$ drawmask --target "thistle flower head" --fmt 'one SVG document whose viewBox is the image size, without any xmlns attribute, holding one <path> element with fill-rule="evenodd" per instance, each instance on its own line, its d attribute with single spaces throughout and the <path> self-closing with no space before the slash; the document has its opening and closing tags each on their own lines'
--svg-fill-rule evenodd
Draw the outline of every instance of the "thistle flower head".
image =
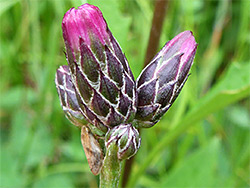
<svg viewBox="0 0 250 188">
<path fill-rule="evenodd" d="M 100 10 L 96 7 L 88 4 L 84 4 L 77 9 L 73 8 L 68 11 L 63 18 L 62 27 L 66 50 L 67 59 L 70 70 L 70 74 L 80 112 L 87 119 L 89 123 L 93 125 L 105 133 L 108 129 L 125 122 L 130 122 L 135 116 L 137 101 L 135 86 L 135 82 L 127 61 L 119 45 L 108 28 Z"/>
<path fill-rule="evenodd" d="M 153 59 L 145 69 L 141 73 L 137 80 L 138 104 L 136 117 L 141 127 L 149 127 L 154 125 L 170 107 L 173 103 L 178 95 L 184 84 L 188 76 L 189 71 L 193 62 L 194 57 L 196 52 L 197 45 L 191 31 L 186 31 L 181 33 L 167 43 L 157 55 Z"/>
</svg>

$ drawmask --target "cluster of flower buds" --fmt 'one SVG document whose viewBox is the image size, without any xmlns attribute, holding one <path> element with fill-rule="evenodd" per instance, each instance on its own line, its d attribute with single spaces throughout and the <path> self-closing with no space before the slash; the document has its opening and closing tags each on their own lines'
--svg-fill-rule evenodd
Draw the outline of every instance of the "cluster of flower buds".
<svg viewBox="0 0 250 188">
<path fill-rule="evenodd" d="M 68 66 L 62 66 L 57 70 L 56 77 L 56 85 L 62 107 L 67 117 L 74 125 L 82 127 L 88 127 L 81 133 L 88 139 L 83 139 L 88 144 L 83 144 L 85 150 L 93 149 L 97 156 L 103 156 L 99 152 L 105 151 L 96 141 L 105 138 L 105 146 L 108 147 L 112 143 L 116 143 L 119 149 L 117 155 L 119 159 L 127 159 L 136 153 L 140 145 L 140 141 L 139 134 L 136 128 L 153 126 L 158 121 L 174 102 L 186 80 L 196 52 L 197 45 L 191 31 L 186 31 L 178 35 L 166 44 L 162 49 L 142 72 L 136 82 L 135 81 L 126 58 L 121 49 L 118 43 L 110 31 L 99 9 L 93 5 L 85 4 L 76 9 L 72 8 L 64 16 L 62 24 L 63 36 L 66 48 L 66 54 Z M 93 173 L 96 174 L 100 171 L 101 162 L 95 169 Z M 92 161 L 90 151 L 88 160 L 91 164 L 98 160 L 97 158 Z M 95 148 L 90 146 L 95 144 Z"/>
</svg>

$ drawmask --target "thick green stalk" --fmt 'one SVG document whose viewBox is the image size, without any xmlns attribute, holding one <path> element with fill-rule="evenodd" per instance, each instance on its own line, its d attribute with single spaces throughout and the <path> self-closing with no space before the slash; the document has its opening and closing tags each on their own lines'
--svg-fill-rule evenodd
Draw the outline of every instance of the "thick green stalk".
<svg viewBox="0 0 250 188">
<path fill-rule="evenodd" d="M 105 155 L 103 166 L 100 175 L 100 183 L 99 187 L 102 188 L 116 188 L 118 187 L 121 171 L 121 160 L 119 160 L 117 156 L 118 148 L 116 144 L 114 143 L 112 143 L 108 148 L 106 152 L 106 157 Z"/>
</svg>

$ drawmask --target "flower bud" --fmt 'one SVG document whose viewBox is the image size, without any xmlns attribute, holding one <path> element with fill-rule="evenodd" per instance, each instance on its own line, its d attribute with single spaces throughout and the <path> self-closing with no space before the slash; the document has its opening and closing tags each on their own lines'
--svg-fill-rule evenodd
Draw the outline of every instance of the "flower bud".
<svg viewBox="0 0 250 188">
<path fill-rule="evenodd" d="M 138 105 L 137 109 L 136 118 L 138 121 L 139 127 L 150 127 L 159 121 L 159 120 L 170 107 L 173 103 L 180 92 L 182 88 L 188 77 L 188 74 L 192 64 L 196 52 L 197 44 L 193 35 L 191 31 L 184 31 L 168 42 L 166 44 L 162 49 L 145 68 L 139 76 L 136 83 L 137 87 L 138 97 Z"/>
<path fill-rule="evenodd" d="M 111 33 L 99 9 L 93 5 L 85 4 L 77 9 L 73 8 L 68 11 L 63 18 L 62 27 L 64 40 L 65 42 L 67 59 L 70 69 L 71 78 L 74 86 L 76 96 L 80 109 L 88 121 L 102 131 L 107 132 L 109 128 L 111 128 L 120 124 L 129 122 L 133 120 L 135 115 L 137 102 L 135 82 L 126 58 L 117 42 Z"/>
<path fill-rule="evenodd" d="M 86 125 L 87 121 L 85 120 L 86 118 L 81 112 L 76 97 L 74 85 L 72 83 L 70 73 L 68 66 L 61 66 L 57 71 L 55 81 L 57 90 L 60 100 L 61 105 L 66 116 L 75 126 L 79 126 L 80 127 L 84 125 Z"/>
<path fill-rule="evenodd" d="M 117 144 L 118 148 L 118 152 L 117 155 L 118 159 L 122 160 L 123 159 L 127 159 L 131 157 L 136 153 L 140 146 L 140 142 L 141 140 L 139 137 L 139 133 L 135 127 L 130 124 L 122 124 L 120 125 L 115 127 L 109 130 L 110 131 L 106 134 L 105 141 L 105 145 L 107 149 L 109 147 L 111 143 L 113 143 Z"/>
</svg>

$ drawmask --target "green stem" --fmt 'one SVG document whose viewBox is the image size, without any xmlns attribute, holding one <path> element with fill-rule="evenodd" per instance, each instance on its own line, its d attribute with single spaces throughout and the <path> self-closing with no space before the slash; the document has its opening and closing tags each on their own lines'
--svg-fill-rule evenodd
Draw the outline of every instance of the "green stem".
<svg viewBox="0 0 250 188">
<path fill-rule="evenodd" d="M 102 188 L 116 188 L 118 187 L 121 171 L 121 160 L 119 160 L 117 156 L 118 148 L 115 143 L 114 143 L 110 145 L 106 152 L 106 157 L 105 155 L 103 166 L 100 175 L 100 183 L 99 187 Z"/>
</svg>

